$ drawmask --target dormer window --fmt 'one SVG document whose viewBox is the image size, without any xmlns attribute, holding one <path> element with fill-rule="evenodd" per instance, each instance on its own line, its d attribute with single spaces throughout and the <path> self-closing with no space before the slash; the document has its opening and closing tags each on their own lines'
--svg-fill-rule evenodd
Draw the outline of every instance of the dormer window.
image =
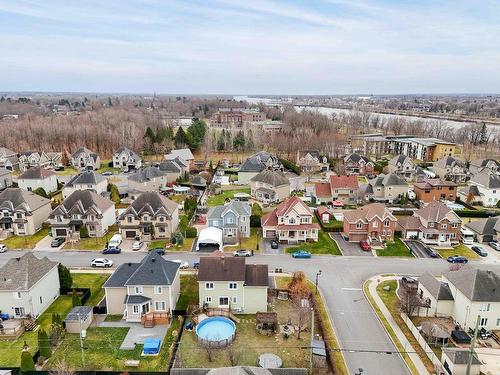
<svg viewBox="0 0 500 375">
<path fill-rule="evenodd" d="M 18 219 L 22 219 L 23 216 L 22 213 L 16 213 L 16 218 Z"/>
<path fill-rule="evenodd" d="M 133 216 L 128 216 L 126 217 L 127 223 L 132 223 L 133 218 L 131 217 Z"/>
<path fill-rule="evenodd" d="M 295 224 L 296 223 L 295 218 L 293 218 L 293 217 L 289 219 L 289 224 Z"/>
<path fill-rule="evenodd" d="M 358 229 L 362 229 L 363 225 L 364 224 L 360 221 L 356 223 L 356 228 Z"/>
<path fill-rule="evenodd" d="M 384 222 L 384 226 L 387 227 L 389 227 L 390 223 L 389 219 L 386 219 Z"/>
<path fill-rule="evenodd" d="M 149 220 L 149 216 L 148 215 L 144 215 L 143 217 L 143 221 L 148 221 Z"/>
<path fill-rule="evenodd" d="M 428 226 L 430 227 L 428 228 L 434 228 L 434 222 L 429 222 Z"/>
<path fill-rule="evenodd" d="M 375 228 L 379 227 L 378 226 L 378 222 L 376 221 L 375 221 L 372 223 L 372 227 Z"/>
<path fill-rule="evenodd" d="M 159 222 L 164 222 L 165 221 L 165 217 L 163 216 L 159 216 L 158 219 Z"/>
</svg>

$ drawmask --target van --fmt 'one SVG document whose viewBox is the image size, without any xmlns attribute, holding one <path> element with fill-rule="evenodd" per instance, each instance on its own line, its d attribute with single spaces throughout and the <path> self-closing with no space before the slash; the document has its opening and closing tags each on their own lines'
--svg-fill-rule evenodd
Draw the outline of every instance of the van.
<svg viewBox="0 0 500 375">
<path fill-rule="evenodd" d="M 108 247 L 118 247 L 122 242 L 122 235 L 120 234 L 116 234 L 112 236 L 108 243 Z"/>
</svg>

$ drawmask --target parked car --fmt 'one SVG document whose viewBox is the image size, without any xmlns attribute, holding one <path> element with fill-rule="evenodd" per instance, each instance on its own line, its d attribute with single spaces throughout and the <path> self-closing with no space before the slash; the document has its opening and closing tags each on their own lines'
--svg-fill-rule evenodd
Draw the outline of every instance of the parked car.
<svg viewBox="0 0 500 375">
<path fill-rule="evenodd" d="M 4 321 L 9 319 L 10 318 L 8 313 L 0 313 L 0 321 Z"/>
<path fill-rule="evenodd" d="M 273 240 L 271 242 L 271 248 L 274 249 L 278 249 L 279 247 L 279 245 L 277 241 Z"/>
<path fill-rule="evenodd" d="M 198 261 L 194 261 L 193 264 L 193 269 L 199 269 L 200 265 L 200 262 Z"/>
<path fill-rule="evenodd" d="M 56 237 L 58 238 L 54 238 L 51 242 L 51 247 L 54 248 L 61 246 L 65 241 L 65 238 L 63 237 Z"/>
<path fill-rule="evenodd" d="M 368 242 L 364 241 L 360 241 L 359 243 L 360 247 L 363 251 L 371 251 L 371 247 Z"/>
<path fill-rule="evenodd" d="M 172 261 L 180 264 L 180 269 L 185 269 L 189 268 L 189 263 L 187 261 L 183 261 L 179 259 L 174 259 L 176 260 L 172 260 Z"/>
<path fill-rule="evenodd" d="M 135 250 L 140 250 L 142 248 L 143 244 L 143 242 L 141 241 L 134 241 L 134 243 L 132 245 L 132 250 L 137 251 Z"/>
<path fill-rule="evenodd" d="M 153 251 L 157 253 L 157 254 L 162 256 L 165 255 L 165 250 L 161 248 L 156 248 L 149 251 Z"/>
<path fill-rule="evenodd" d="M 500 251 L 500 243 L 496 241 L 493 241 L 489 243 L 490 247 L 492 247 L 494 250 L 499 251 Z"/>
<path fill-rule="evenodd" d="M 55 167 L 54 170 L 57 171 L 64 171 L 65 169 L 65 167 L 61 165 L 59 165 Z"/>
<path fill-rule="evenodd" d="M 109 241 L 108 246 L 111 247 L 117 247 L 121 244 L 122 240 L 122 235 L 118 234 L 114 234 Z"/>
<path fill-rule="evenodd" d="M 447 258 L 447 261 L 451 263 L 468 263 L 468 259 L 462 256 L 456 255 L 455 255 Z"/>
<path fill-rule="evenodd" d="M 403 283 L 410 284 L 416 284 L 417 282 L 418 281 L 413 278 L 408 276 L 403 276 L 401 279 Z"/>
<path fill-rule="evenodd" d="M 112 267 L 113 263 L 112 261 L 106 258 L 96 258 L 91 261 L 91 266 L 94 267 L 102 267 L 107 268 Z"/>
<path fill-rule="evenodd" d="M 102 175 L 105 176 L 110 176 L 114 174 L 110 171 L 105 171 L 107 172 L 103 172 Z"/>
<path fill-rule="evenodd" d="M 7 251 L 7 246 L 3 244 L 0 244 L 0 253 L 3 253 Z"/>
<path fill-rule="evenodd" d="M 413 191 L 415 190 L 409 189 L 407 193 L 408 198 L 409 200 L 413 200 L 416 199 L 416 193 Z"/>
<path fill-rule="evenodd" d="M 248 250 L 244 249 L 240 249 L 233 252 L 233 255 L 236 257 L 249 257 L 253 256 L 253 251 Z"/>
<path fill-rule="evenodd" d="M 437 252 L 428 246 L 424 246 L 424 249 L 427 254 L 432 258 L 438 258 L 439 256 Z"/>
<path fill-rule="evenodd" d="M 117 247 L 108 247 L 102 251 L 102 254 L 117 254 L 121 253 L 121 248 Z"/>
<path fill-rule="evenodd" d="M 488 254 L 485 249 L 479 246 L 472 246 L 471 249 L 476 253 L 482 257 L 486 257 Z"/>
<path fill-rule="evenodd" d="M 292 257 L 295 258 L 306 259 L 311 258 L 311 253 L 308 251 L 304 250 L 300 250 L 292 253 Z"/>
</svg>

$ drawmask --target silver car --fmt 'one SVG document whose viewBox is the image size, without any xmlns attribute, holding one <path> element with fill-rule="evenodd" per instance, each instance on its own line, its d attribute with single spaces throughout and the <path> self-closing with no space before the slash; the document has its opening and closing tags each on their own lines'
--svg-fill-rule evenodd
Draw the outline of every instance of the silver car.
<svg viewBox="0 0 500 375">
<path fill-rule="evenodd" d="M 141 249 L 143 246 L 143 242 L 141 241 L 135 241 L 132 245 L 132 250 L 136 251 Z"/>
<path fill-rule="evenodd" d="M 3 253 L 7 251 L 7 246 L 3 244 L 0 244 L 0 253 Z"/>
</svg>

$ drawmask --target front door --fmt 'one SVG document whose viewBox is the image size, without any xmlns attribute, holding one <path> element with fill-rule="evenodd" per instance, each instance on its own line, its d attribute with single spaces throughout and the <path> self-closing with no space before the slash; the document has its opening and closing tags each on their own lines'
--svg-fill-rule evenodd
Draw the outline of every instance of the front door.
<svg viewBox="0 0 500 375">
<path fill-rule="evenodd" d="M 15 316 L 16 317 L 21 317 L 25 316 L 25 311 L 23 307 L 16 307 L 14 308 Z"/>
<path fill-rule="evenodd" d="M 219 297 L 219 307 L 220 307 L 224 308 L 229 307 L 229 298 L 227 297 Z"/>
<path fill-rule="evenodd" d="M 142 313 L 143 315 L 148 313 L 150 309 L 149 308 L 149 303 L 142 305 Z"/>
</svg>

